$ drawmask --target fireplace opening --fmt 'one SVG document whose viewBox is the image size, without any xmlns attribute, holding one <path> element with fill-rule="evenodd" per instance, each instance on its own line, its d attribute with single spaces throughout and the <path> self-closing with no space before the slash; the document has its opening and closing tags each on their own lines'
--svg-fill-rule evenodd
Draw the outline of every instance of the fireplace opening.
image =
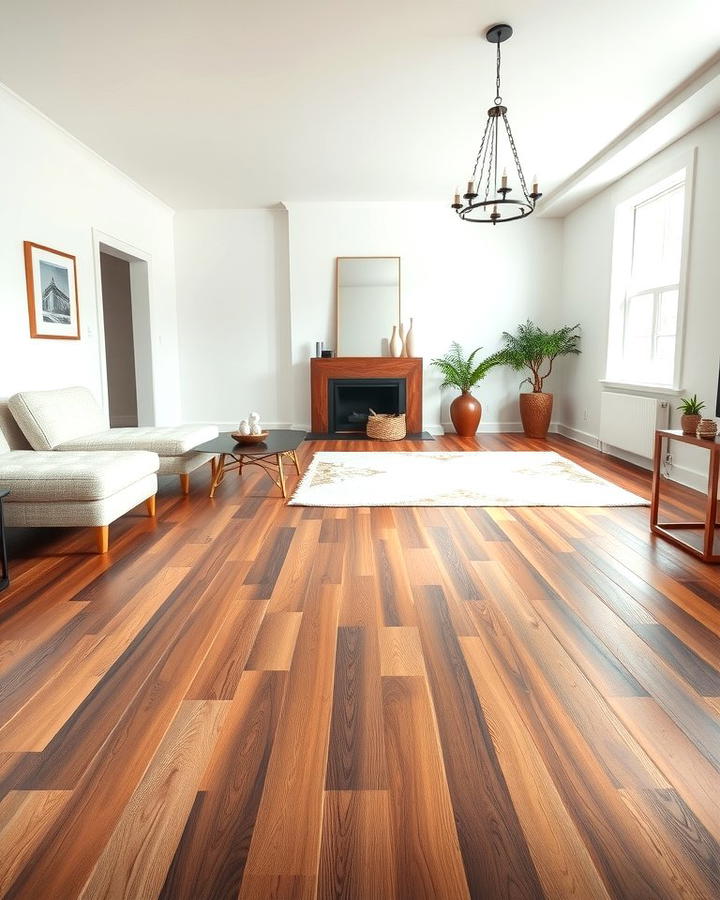
<svg viewBox="0 0 720 900">
<path fill-rule="evenodd" d="M 370 378 L 366 379 L 328 379 L 329 432 L 365 432 L 370 409 L 378 413 L 388 413 L 393 414 L 406 412 L 406 380 L 402 378 Z"/>
</svg>

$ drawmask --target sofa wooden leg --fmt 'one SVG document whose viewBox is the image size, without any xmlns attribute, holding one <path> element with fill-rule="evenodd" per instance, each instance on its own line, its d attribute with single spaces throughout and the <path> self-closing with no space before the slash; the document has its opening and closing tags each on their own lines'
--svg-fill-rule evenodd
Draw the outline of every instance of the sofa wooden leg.
<svg viewBox="0 0 720 900">
<path fill-rule="evenodd" d="M 156 495 L 149 496 L 145 501 L 148 514 L 151 518 L 156 516 Z"/>
<path fill-rule="evenodd" d="M 109 525 L 107 525 L 94 527 L 96 542 L 97 552 L 103 554 L 108 552 L 109 544 Z"/>
<path fill-rule="evenodd" d="M 189 494 L 190 488 L 190 475 L 186 473 L 179 476 L 182 490 L 183 494 Z"/>
</svg>

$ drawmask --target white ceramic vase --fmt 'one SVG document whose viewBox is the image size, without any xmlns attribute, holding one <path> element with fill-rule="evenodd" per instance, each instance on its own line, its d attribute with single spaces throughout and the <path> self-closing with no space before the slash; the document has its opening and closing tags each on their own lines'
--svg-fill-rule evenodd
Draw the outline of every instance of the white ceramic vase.
<svg viewBox="0 0 720 900">
<path fill-rule="evenodd" d="M 405 337 L 405 355 L 409 357 L 415 357 L 418 355 L 416 345 L 415 334 L 413 328 L 413 318 L 410 318 L 410 326 Z"/>
<path fill-rule="evenodd" d="M 401 356 L 403 351 L 403 343 L 402 339 L 398 333 L 398 326 L 393 326 L 393 332 L 389 342 L 390 353 L 392 357 L 397 358 Z"/>
<path fill-rule="evenodd" d="M 407 357 L 406 343 L 405 334 L 405 328 L 404 323 L 401 322 L 399 325 L 399 336 L 401 343 L 401 347 L 402 347 L 400 355 L 402 357 Z"/>
</svg>

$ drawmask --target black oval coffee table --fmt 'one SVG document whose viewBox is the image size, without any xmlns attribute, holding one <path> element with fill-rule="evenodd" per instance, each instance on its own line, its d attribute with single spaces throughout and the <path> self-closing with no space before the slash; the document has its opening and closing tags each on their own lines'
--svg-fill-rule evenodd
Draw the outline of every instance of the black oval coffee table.
<svg viewBox="0 0 720 900">
<path fill-rule="evenodd" d="M 228 433 L 222 433 L 216 438 L 198 446 L 194 450 L 219 455 L 219 461 L 215 466 L 209 494 L 210 498 L 214 497 L 215 491 L 224 479 L 226 472 L 236 470 L 241 474 L 245 465 L 256 465 L 263 469 L 280 489 L 283 497 L 287 497 L 285 478 L 283 467 L 283 457 L 290 457 L 299 476 L 301 472 L 295 451 L 305 439 L 307 432 L 291 430 L 275 430 L 270 432 L 263 443 L 248 445 L 240 444 Z"/>
</svg>

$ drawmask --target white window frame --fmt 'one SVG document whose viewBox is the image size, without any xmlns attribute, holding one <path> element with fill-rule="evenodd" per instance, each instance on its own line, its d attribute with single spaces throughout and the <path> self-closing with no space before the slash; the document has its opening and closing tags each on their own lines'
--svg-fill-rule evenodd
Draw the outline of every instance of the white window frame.
<svg viewBox="0 0 720 900">
<path fill-rule="evenodd" d="M 606 376 L 600 381 L 607 387 L 643 390 L 652 393 L 681 394 L 687 295 L 687 276 L 691 236 L 695 148 L 691 152 L 665 160 L 662 164 L 649 165 L 642 182 L 644 186 L 638 191 L 638 180 L 632 178 L 633 194 L 624 198 L 616 197 L 614 224 L 610 302 L 607 349 Z M 678 307 L 673 376 L 670 384 L 647 381 L 624 381 L 619 365 L 625 340 L 625 318 L 628 288 L 632 265 L 634 213 L 636 207 L 666 191 L 683 180 L 684 183 L 684 203 L 680 274 L 678 284 Z M 652 291 L 641 291 L 637 293 L 660 293 L 663 289 L 658 286 Z M 657 295 L 654 300 L 657 315 Z M 675 288 L 674 284 L 665 287 Z"/>
</svg>

